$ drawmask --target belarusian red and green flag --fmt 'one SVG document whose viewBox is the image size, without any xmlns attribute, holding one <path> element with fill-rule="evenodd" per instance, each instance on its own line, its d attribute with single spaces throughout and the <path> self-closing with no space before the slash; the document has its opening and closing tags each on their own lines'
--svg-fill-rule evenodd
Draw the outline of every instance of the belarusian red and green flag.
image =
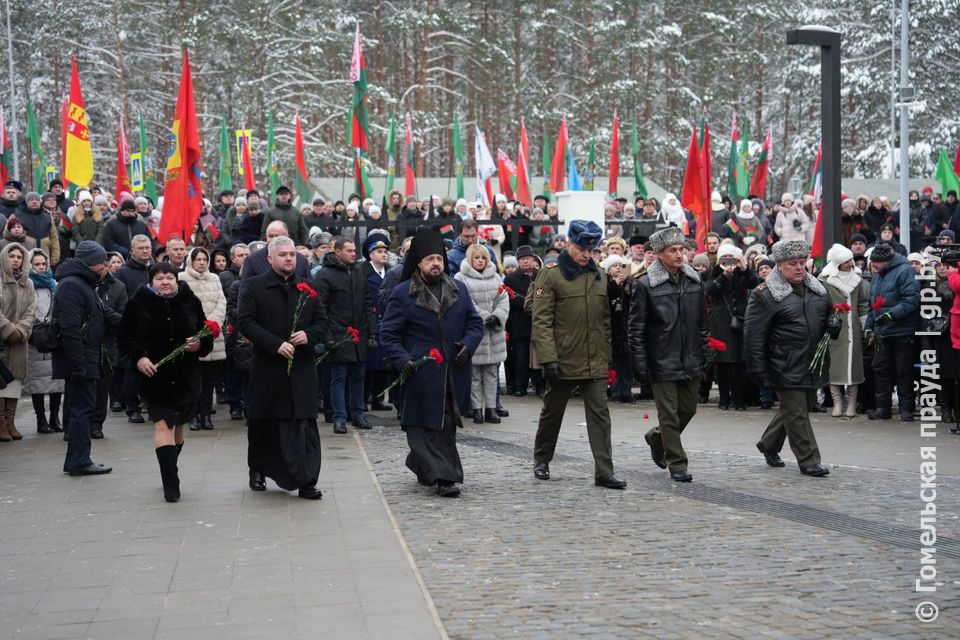
<svg viewBox="0 0 960 640">
<path fill-rule="evenodd" d="M 611 150 L 609 166 L 608 185 L 607 195 L 615 199 L 617 197 L 619 166 L 619 126 L 616 108 L 614 112 L 611 139 Z"/>
<path fill-rule="evenodd" d="M 39 192 L 43 192 L 47 190 L 46 177 L 46 165 L 42 147 L 34 109 L 31 99 L 28 99 L 27 108 L 27 133 L 31 147 L 31 159 L 33 190 Z"/>
<path fill-rule="evenodd" d="M 414 169 L 414 145 L 412 131 L 412 125 L 409 111 L 405 116 L 405 196 L 416 196 L 416 179 Z"/>
<path fill-rule="evenodd" d="M 146 135 L 142 112 L 139 118 L 139 140 L 142 159 L 143 173 L 143 184 L 144 194 L 154 206 L 157 202 L 156 181 L 152 162 L 150 149 Z"/>
<path fill-rule="evenodd" d="M 960 179 L 951 165 L 946 153 L 944 150 L 940 150 L 938 160 L 935 176 L 935 180 L 941 184 L 941 193 L 946 201 L 946 194 L 951 190 L 960 195 Z"/>
<path fill-rule="evenodd" d="M 639 150 L 638 127 L 635 117 L 631 129 L 631 147 L 633 170 L 635 181 L 635 186 L 634 197 L 648 198 L 648 192 L 639 155 Z"/>
<path fill-rule="evenodd" d="M 462 199 L 465 197 L 464 178 L 464 165 L 460 127 L 459 114 L 455 110 L 453 125 L 453 143 L 454 161 L 455 165 L 454 170 L 456 179 L 457 199 Z"/>
<path fill-rule="evenodd" d="M 499 147 L 497 150 L 497 171 L 500 193 L 504 194 L 509 200 L 513 200 L 514 196 L 511 179 L 517 173 L 517 168 L 507 155 Z"/>
<path fill-rule="evenodd" d="M 769 172 L 769 164 L 771 156 L 771 148 L 772 128 L 769 128 L 764 140 L 752 180 L 747 194 L 743 196 L 752 195 L 763 200 L 765 197 Z"/>
<path fill-rule="evenodd" d="M 301 205 L 305 203 L 311 203 L 313 191 L 309 178 L 305 156 L 304 146 L 301 122 L 298 110 L 295 115 L 295 190 L 299 197 Z"/>
<path fill-rule="evenodd" d="M 280 185 L 279 167 L 276 155 L 276 147 L 274 131 L 274 115 L 272 110 L 270 110 L 268 116 L 267 140 L 266 153 L 266 169 L 270 179 L 271 187 L 271 196 L 275 194 Z"/>
<path fill-rule="evenodd" d="M 369 122 L 366 107 L 366 98 L 368 87 L 359 29 L 357 24 L 350 73 L 350 79 L 354 86 L 354 93 L 352 106 L 350 112 L 350 123 L 348 137 L 349 145 L 353 150 L 354 164 L 355 192 L 359 194 L 362 200 L 372 196 L 373 191 L 366 170 L 366 161 L 369 151 L 368 139 L 369 135 Z"/>
<path fill-rule="evenodd" d="M 8 136 L 6 123 L 2 107 L 0 107 L 0 185 L 5 185 L 10 178 L 11 157 L 10 148 L 10 142 Z"/>
<path fill-rule="evenodd" d="M 225 118 L 221 118 L 219 142 L 219 174 L 218 191 L 233 191 L 232 157 L 227 126 Z"/>
</svg>

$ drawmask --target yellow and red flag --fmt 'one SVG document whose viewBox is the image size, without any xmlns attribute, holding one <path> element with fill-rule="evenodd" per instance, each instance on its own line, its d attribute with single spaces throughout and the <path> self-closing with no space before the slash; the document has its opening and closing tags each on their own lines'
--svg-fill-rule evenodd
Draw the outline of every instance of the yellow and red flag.
<svg viewBox="0 0 960 640">
<path fill-rule="evenodd" d="M 191 72 L 188 51 L 184 50 L 180 87 L 171 134 L 172 149 L 169 153 L 165 175 L 164 198 L 159 235 L 160 241 L 165 243 L 174 236 L 187 239 L 195 227 L 203 206 L 201 182 L 202 174 L 200 160 L 202 156 L 198 132 Z"/>
<path fill-rule="evenodd" d="M 72 67 L 69 104 L 67 108 L 64 151 L 65 153 L 63 179 L 75 185 L 84 186 L 89 184 L 93 177 L 94 170 L 92 145 L 88 126 L 88 121 L 81 89 L 76 61 L 73 57 L 71 61 Z"/>
</svg>

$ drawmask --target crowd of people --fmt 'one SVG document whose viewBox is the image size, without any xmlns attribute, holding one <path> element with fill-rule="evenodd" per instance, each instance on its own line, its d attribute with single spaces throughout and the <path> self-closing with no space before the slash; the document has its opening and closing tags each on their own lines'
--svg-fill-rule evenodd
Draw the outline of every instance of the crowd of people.
<svg viewBox="0 0 960 640">
<path fill-rule="evenodd" d="M 895 389 L 900 420 L 915 419 L 914 377 L 920 348 L 936 350 L 942 366 L 942 416 L 957 434 L 956 367 L 960 336 L 957 264 L 936 247 L 955 243 L 960 227 L 957 193 L 910 192 L 910 247 L 899 244 L 899 206 L 880 196 L 842 199 L 842 239 L 820 263 L 809 257 L 818 212 L 811 195 L 786 194 L 771 207 L 757 197 L 735 201 L 714 191 L 704 251 L 697 251 L 695 218 L 672 193 L 662 198 L 612 199 L 604 206 L 605 228 L 567 221 L 568 235 L 560 233 L 557 205 L 541 194 L 527 207 L 498 194 L 491 206 L 433 196 L 420 200 L 393 190 L 379 204 L 353 194 L 344 202 L 318 198 L 297 208 L 283 185 L 270 198 L 255 191 L 223 191 L 206 203 L 191 237 L 157 238 L 163 203 L 127 193 L 112 195 L 93 184 L 70 198 L 58 180 L 42 195 L 10 180 L 0 200 L 0 338 L 4 343 L 0 396 L 0 443 L 23 438 L 15 417 L 19 398 L 30 395 L 39 434 L 63 432 L 69 448 L 63 471 L 76 475 L 107 473 L 111 468 L 91 461 L 90 439 L 103 438 L 107 413 L 124 412 L 131 423 L 154 422 L 154 442 L 167 500 L 179 499 L 178 463 L 187 430 L 213 430 L 219 405 L 232 421 L 249 420 L 251 489 L 263 490 L 267 477 L 307 498 L 318 498 L 319 449 L 316 420 L 321 414 L 336 435 L 370 427 L 367 411 L 397 411 L 414 452 L 407 465 L 444 495 L 454 495 L 463 475 L 457 464 L 439 464 L 423 451 L 450 450 L 433 437 L 467 418 L 480 425 L 509 417 L 506 398 L 536 394 L 545 402 L 536 447 L 535 476 L 546 480 L 566 401 L 575 392 L 584 399 L 599 486 L 625 486 L 613 474 L 606 403 L 655 399 L 660 425 L 647 434 L 654 460 L 680 482 L 690 480 L 679 434 L 716 387 L 719 410 L 780 407 L 758 447 L 775 467 L 786 435 L 806 475 L 825 475 L 805 411 L 830 411 L 835 418 L 891 419 Z M 411 363 L 410 324 L 388 313 L 400 286 L 411 305 L 437 316 L 422 319 L 449 349 L 449 398 L 444 380 Z M 943 319 L 921 319 L 919 271 L 935 269 Z M 414 376 L 441 395 L 410 407 L 404 397 Z M 814 376 L 809 366 L 825 329 L 832 335 L 826 367 Z M 584 290 L 603 301 L 603 311 L 574 301 Z M 427 228 L 436 247 L 423 240 L 411 265 L 411 247 Z M 822 310 L 849 304 L 840 324 Z M 914 334 L 921 328 L 940 333 L 920 344 Z M 301 454 L 293 466 L 287 447 L 295 440 Z M 588 278 L 580 294 L 569 288 L 581 275 Z M 704 347 L 707 336 L 724 344 L 722 350 Z M 589 332 L 599 319 L 610 331 Z M 428 257 L 438 255 L 441 263 L 423 266 Z M 450 278 L 431 279 L 434 267 Z"/>
</svg>

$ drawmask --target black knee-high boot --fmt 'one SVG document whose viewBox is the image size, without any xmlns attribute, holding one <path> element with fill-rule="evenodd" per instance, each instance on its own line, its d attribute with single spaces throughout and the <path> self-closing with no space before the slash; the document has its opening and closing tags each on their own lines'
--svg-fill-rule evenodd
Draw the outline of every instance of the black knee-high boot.
<svg viewBox="0 0 960 640">
<path fill-rule="evenodd" d="M 155 449 L 161 474 L 165 500 L 168 502 L 177 502 L 180 497 L 179 481 L 177 464 L 178 450 L 176 446 L 172 445 L 164 445 Z"/>
<path fill-rule="evenodd" d="M 37 424 L 37 432 L 41 434 L 48 434 L 54 432 L 47 420 L 45 413 L 44 397 L 43 394 L 32 394 L 31 397 L 36 416 Z"/>
<path fill-rule="evenodd" d="M 51 427 L 54 431 L 59 432 L 63 430 L 60 417 L 60 409 L 62 394 L 60 393 L 50 393 L 50 417 L 49 422 Z"/>
</svg>

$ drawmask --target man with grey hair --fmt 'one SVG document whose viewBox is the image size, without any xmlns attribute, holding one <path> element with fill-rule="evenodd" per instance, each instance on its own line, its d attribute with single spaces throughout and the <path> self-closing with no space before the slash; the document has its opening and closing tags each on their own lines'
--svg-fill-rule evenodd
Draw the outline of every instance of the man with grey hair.
<svg viewBox="0 0 960 640">
<path fill-rule="evenodd" d="M 240 277 L 240 273 L 243 266 L 250 253 L 249 246 L 243 243 L 239 243 L 232 246 L 229 251 L 230 263 L 226 269 L 222 271 L 219 275 L 224 292 L 226 293 L 231 285 Z"/>
<path fill-rule="evenodd" d="M 184 271 L 187 265 L 187 250 L 185 241 L 179 237 L 171 237 L 165 245 L 168 262 L 179 271 Z"/>
<path fill-rule="evenodd" d="M 637 381 L 652 383 L 659 424 L 644 435 L 655 464 L 662 469 L 669 468 L 670 478 L 677 482 L 691 482 L 693 476 L 687 471 L 688 460 L 681 441 L 681 434 L 697 411 L 699 385 L 704 366 L 704 345 L 709 330 L 704 289 L 699 274 L 685 263 L 684 251 L 686 239 L 680 230 L 672 226 L 653 234 L 648 241 L 658 257 L 634 283 L 628 322 L 628 337 L 634 376 Z"/>
<path fill-rule="evenodd" d="M 316 420 L 318 412 L 318 382 L 313 349 L 322 340 L 325 316 L 320 300 L 298 290 L 310 282 L 296 275 L 297 252 L 293 240 L 285 236 L 276 236 L 266 247 L 269 271 L 250 278 L 241 290 L 238 315 L 239 332 L 255 346 L 250 376 L 250 403 L 248 407 L 248 451 L 249 485 L 252 491 L 266 490 L 265 478 L 269 477 L 285 490 L 298 490 L 299 498 L 318 499 L 323 496 L 317 485 L 321 462 L 320 438 Z M 301 297 L 305 301 L 295 324 L 294 320 Z"/>
</svg>

